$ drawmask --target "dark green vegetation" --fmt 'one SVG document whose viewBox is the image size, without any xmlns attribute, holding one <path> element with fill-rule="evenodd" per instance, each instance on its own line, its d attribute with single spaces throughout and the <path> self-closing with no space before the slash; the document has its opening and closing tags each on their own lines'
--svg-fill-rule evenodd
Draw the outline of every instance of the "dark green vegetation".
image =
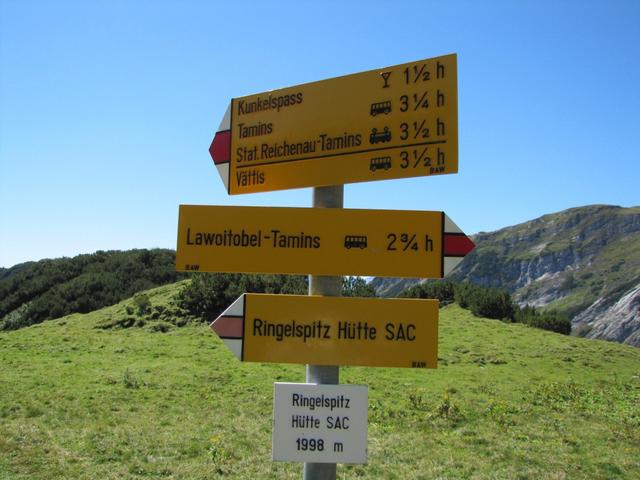
<svg viewBox="0 0 640 480">
<path fill-rule="evenodd" d="M 308 277 L 304 276 L 284 275 L 213 274 L 212 274 L 198 274 L 193 276 L 192 282 L 188 283 L 178 296 L 180 306 L 192 315 L 207 321 L 213 320 L 242 294 L 247 293 L 293 294 L 306 295 L 308 290 Z M 371 287 L 360 277 L 343 277 L 342 296 L 375 297 L 375 290 Z"/>
<path fill-rule="evenodd" d="M 118 302 L 140 291 L 176 281 L 185 276 L 175 272 L 175 251 L 155 249 L 153 250 L 109 251 L 99 251 L 93 254 L 81 255 L 75 257 L 24 263 L 0 271 L 0 329 L 15 329 L 72 313 L 86 313 Z"/>
<path fill-rule="evenodd" d="M 159 303 L 153 304 L 146 292 L 137 293 L 133 298 L 123 303 L 124 309 L 119 310 L 117 315 L 110 315 L 107 320 L 98 324 L 98 328 L 113 328 L 148 327 L 155 331 L 167 331 L 174 326 L 180 327 L 192 322 L 211 322 L 241 295 L 245 293 L 296 294 L 305 295 L 308 289 L 307 277 L 284 275 L 211 274 L 194 274 L 192 279 L 183 281 L 176 285 L 177 293 Z M 375 296 L 375 291 L 360 277 L 343 277 L 342 296 Z"/>
<path fill-rule="evenodd" d="M 521 323 L 567 335 L 571 333 L 571 323 L 567 316 L 553 311 L 540 311 L 532 307 L 526 306 L 522 309 L 515 304 L 507 291 L 502 289 L 483 287 L 466 282 L 460 283 L 445 281 L 430 281 L 413 286 L 401 292 L 400 297 L 427 298 L 439 299 L 441 305 L 447 305 L 455 301 L 460 307 L 470 310 L 475 316 Z"/>
<path fill-rule="evenodd" d="M 240 363 L 204 324 L 173 317 L 179 309 L 177 295 L 187 282 L 163 286 L 91 314 L 76 314 L 19 330 L 0 333 L 0 479 L 60 479 L 300 479 L 301 464 L 272 462 L 270 458 L 273 381 L 304 381 L 304 367 L 292 365 Z M 342 367 L 340 382 L 369 385 L 369 464 L 338 467 L 338 479 L 580 479 L 599 480 L 640 478 L 640 350 L 627 346 L 560 335 L 519 324 L 480 319 L 453 304 L 441 309 L 439 367 L 435 370 Z M 141 328 L 99 328 L 130 314 L 136 318 L 149 318 Z"/>
<path fill-rule="evenodd" d="M 118 302 L 144 290 L 176 281 L 187 276 L 175 271 L 175 251 L 157 249 L 153 250 L 109 251 L 72 257 L 19 264 L 9 269 L 0 269 L 0 330 L 16 329 L 73 313 L 86 313 Z M 173 314 L 207 320 L 214 318 L 244 292 L 306 294 L 308 287 L 307 277 L 283 275 L 207 274 L 192 275 L 193 282 L 185 284 L 179 300 L 175 306 L 182 308 Z M 343 281 L 343 296 L 375 296 L 375 290 L 359 277 L 345 277 Z M 152 315 L 143 305 L 137 305 L 135 311 L 142 317 Z M 120 320 L 122 325 L 140 320 L 129 316 Z M 163 316 L 170 316 L 168 311 Z"/>
<path fill-rule="evenodd" d="M 194 316 L 206 321 L 211 321 L 234 302 L 242 293 L 302 294 L 306 294 L 307 286 L 306 277 L 300 276 L 278 275 L 215 274 L 196 274 L 179 294 L 179 304 Z"/>
</svg>

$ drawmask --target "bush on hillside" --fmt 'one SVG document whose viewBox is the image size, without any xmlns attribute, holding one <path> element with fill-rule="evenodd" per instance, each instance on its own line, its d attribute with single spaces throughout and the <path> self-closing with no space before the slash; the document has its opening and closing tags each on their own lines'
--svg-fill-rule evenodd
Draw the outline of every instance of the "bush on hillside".
<svg viewBox="0 0 640 480">
<path fill-rule="evenodd" d="M 134 296 L 133 300 L 136 307 L 137 314 L 141 316 L 149 313 L 151 308 L 151 302 L 147 294 L 143 293 L 139 293 Z"/>
<path fill-rule="evenodd" d="M 215 274 L 201 273 L 193 276 L 192 280 L 179 292 L 178 301 L 179 305 L 193 315 L 207 321 L 211 321 L 232 304 L 238 297 L 244 293 L 305 294 L 307 289 L 306 277 L 286 275 L 263 275 L 228 273 L 219 273 Z"/>
<path fill-rule="evenodd" d="M 428 281 L 411 287 L 400 293 L 399 297 L 403 298 L 414 298 L 435 299 L 439 300 L 441 306 L 454 302 L 456 284 L 449 281 Z"/>
<path fill-rule="evenodd" d="M 178 297 L 178 304 L 192 315 L 207 321 L 211 321 L 232 304 L 242 293 L 261 293 L 306 295 L 308 291 L 308 276 L 280 275 L 230 274 L 229 273 L 217 274 L 198 273 L 193 276 L 192 281 L 183 288 Z M 362 277 L 343 277 L 342 290 L 342 296 L 351 296 L 366 297 L 375 296 L 375 291 Z"/>
<path fill-rule="evenodd" d="M 527 305 L 516 312 L 515 319 L 516 322 L 523 323 L 535 327 L 567 335 L 571 334 L 571 320 L 565 315 L 555 311 L 546 311 L 542 312 L 538 311 L 533 307 Z"/>
<path fill-rule="evenodd" d="M 515 307 L 508 292 L 502 289 L 483 287 L 466 282 L 456 285 L 454 299 L 462 307 L 470 310 L 477 316 L 494 319 L 507 320 L 512 320 L 515 312 Z"/>
<path fill-rule="evenodd" d="M 454 301 L 463 308 L 469 310 L 475 315 L 480 317 L 522 323 L 535 327 L 567 335 L 571 333 L 571 322 L 568 316 L 554 311 L 547 311 L 541 312 L 532 307 L 526 306 L 521 309 L 513 302 L 509 293 L 502 289 L 484 287 L 467 282 L 459 283 L 448 281 L 429 281 L 409 288 L 401 293 L 399 297 L 424 298 L 431 298 L 438 299 L 442 305 Z"/>
<path fill-rule="evenodd" d="M 345 276 L 342 281 L 342 296 L 349 297 L 373 297 L 377 296 L 374 288 L 361 277 Z"/>
</svg>

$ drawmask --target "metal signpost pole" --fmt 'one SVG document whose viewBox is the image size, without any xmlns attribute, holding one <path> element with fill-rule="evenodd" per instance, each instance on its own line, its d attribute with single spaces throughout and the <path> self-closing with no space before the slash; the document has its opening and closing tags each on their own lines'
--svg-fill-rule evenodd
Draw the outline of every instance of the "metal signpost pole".
<svg viewBox="0 0 640 480">
<path fill-rule="evenodd" d="M 313 208 L 343 208 L 344 185 L 321 187 L 313 187 Z M 341 296 L 342 282 L 342 276 L 331 276 L 309 275 L 309 295 Z M 306 365 L 306 382 L 320 384 L 339 384 L 339 366 L 328 366 Z M 336 480 L 336 464 L 326 463 L 304 463 L 303 470 L 303 480 Z"/>
</svg>

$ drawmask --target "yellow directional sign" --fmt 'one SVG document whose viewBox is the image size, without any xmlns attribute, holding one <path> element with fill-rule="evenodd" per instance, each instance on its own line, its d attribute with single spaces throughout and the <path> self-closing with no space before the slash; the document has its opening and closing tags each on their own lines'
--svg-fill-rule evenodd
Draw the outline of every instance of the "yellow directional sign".
<svg viewBox="0 0 640 480">
<path fill-rule="evenodd" d="M 437 368 L 438 300 L 357 298 L 284 295 L 244 294 L 212 323 L 211 327 L 240 360 L 256 362 L 313 364 L 318 365 L 349 365 L 393 367 Z"/>
<path fill-rule="evenodd" d="M 233 99 L 211 144 L 210 152 L 229 194 L 237 194 L 306 187 L 441 174 L 458 173 L 457 78 L 457 56 L 452 54 L 445 56 L 398 65 Z"/>
<path fill-rule="evenodd" d="M 205 206 L 180 205 L 176 265 L 178 271 L 312 274 L 319 275 L 367 275 L 404 277 L 441 278 L 454 268 L 475 245 L 443 212 L 377 210 L 263 207 Z"/>
</svg>

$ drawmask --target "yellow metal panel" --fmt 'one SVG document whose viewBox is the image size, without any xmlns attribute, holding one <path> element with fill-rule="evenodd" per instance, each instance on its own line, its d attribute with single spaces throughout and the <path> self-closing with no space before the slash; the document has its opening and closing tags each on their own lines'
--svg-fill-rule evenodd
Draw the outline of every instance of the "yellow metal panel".
<svg viewBox="0 0 640 480">
<path fill-rule="evenodd" d="M 322 275 L 363 275 L 438 278 L 442 277 L 443 212 L 410 211 L 265 207 L 204 206 L 180 205 L 176 266 L 179 271 L 311 274 Z"/>
<path fill-rule="evenodd" d="M 229 193 L 234 194 L 440 174 L 458 173 L 457 66 L 457 56 L 453 54 L 271 91 L 231 100 Z"/>
<path fill-rule="evenodd" d="M 437 368 L 438 313 L 438 300 L 353 298 L 281 295 L 246 294 L 245 299 L 243 360 L 257 362 L 292 363 L 305 363 L 317 365 L 351 365 L 391 367 Z"/>
</svg>

